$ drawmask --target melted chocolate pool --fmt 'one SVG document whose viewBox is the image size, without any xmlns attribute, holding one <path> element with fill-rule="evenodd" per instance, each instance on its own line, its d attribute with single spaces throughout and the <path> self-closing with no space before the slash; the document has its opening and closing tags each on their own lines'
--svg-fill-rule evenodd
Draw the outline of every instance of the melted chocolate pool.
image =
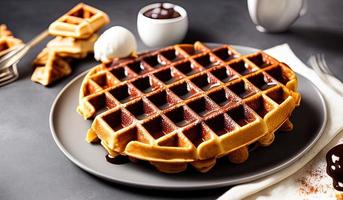
<svg viewBox="0 0 343 200">
<path fill-rule="evenodd" d="M 326 169 L 327 173 L 333 180 L 333 185 L 335 189 L 339 191 L 343 191 L 343 144 L 339 144 L 328 151 L 326 155 L 327 168 Z"/>
<path fill-rule="evenodd" d="M 108 154 L 106 155 L 106 159 L 109 163 L 121 165 L 119 164 L 125 164 L 129 162 L 129 160 L 127 156 L 117 155 L 119 156 L 113 157 Z"/>
<path fill-rule="evenodd" d="M 158 7 L 152 8 L 143 13 L 144 16 L 154 19 L 169 19 L 176 18 L 181 16 L 179 12 L 177 12 L 174 8 L 174 6 L 167 6 L 166 4 L 162 3 L 160 3 Z"/>
</svg>

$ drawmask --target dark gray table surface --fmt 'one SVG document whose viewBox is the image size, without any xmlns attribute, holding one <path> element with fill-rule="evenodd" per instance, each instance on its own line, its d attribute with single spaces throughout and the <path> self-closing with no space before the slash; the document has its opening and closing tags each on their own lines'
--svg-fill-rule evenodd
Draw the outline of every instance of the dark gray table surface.
<svg viewBox="0 0 343 200">
<path fill-rule="evenodd" d="M 45 42 L 32 50 L 19 64 L 20 79 L 14 83 L 0 88 L 0 200 L 25 199 L 170 199 L 174 198 L 181 199 L 187 198 L 208 199 L 214 199 L 223 193 L 225 189 L 184 192 L 170 192 L 150 190 L 144 190 L 122 186 L 101 180 L 85 172 L 74 165 L 59 151 L 52 138 L 49 127 L 48 118 L 51 105 L 58 92 L 74 77 L 95 64 L 91 56 L 85 60 L 76 63 L 72 75 L 49 88 L 31 82 L 30 77 L 32 73 L 31 63 L 35 56 L 44 47 Z M 189 30 L 185 42 L 201 41 L 239 44 L 264 49 L 283 43 L 288 43 L 298 56 L 305 62 L 313 53 L 324 53 L 328 59 L 328 63 L 339 78 L 343 80 L 342 60 L 343 50 L 343 1 L 339 0 L 324 1 L 320 0 L 310 0 L 307 14 L 298 20 L 289 31 L 279 34 L 268 34 L 257 32 L 249 17 L 246 2 L 241 0 L 223 1 L 187 1 L 172 1 L 184 7 L 189 12 L 190 24 Z M 6 23 L 17 37 L 27 41 L 46 28 L 51 22 L 78 2 L 74 0 L 44 1 L 40 0 L 12 1 L 0 0 L 0 23 Z M 92 0 L 87 2 L 107 12 L 112 20 L 109 26 L 120 25 L 128 28 L 138 37 L 136 26 L 136 16 L 139 9 L 150 2 L 144 1 L 101 1 Z M 146 48 L 138 38 L 139 50 Z"/>
</svg>

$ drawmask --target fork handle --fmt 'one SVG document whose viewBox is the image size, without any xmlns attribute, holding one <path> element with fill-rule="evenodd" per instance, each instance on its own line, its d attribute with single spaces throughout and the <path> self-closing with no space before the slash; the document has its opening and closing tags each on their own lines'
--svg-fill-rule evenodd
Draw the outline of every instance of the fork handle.
<svg viewBox="0 0 343 200">
<path fill-rule="evenodd" d="M 39 43 L 43 40 L 48 36 L 49 36 L 49 34 L 48 30 L 46 30 L 44 31 L 38 35 L 26 44 L 28 46 L 31 48 L 38 44 Z"/>
<path fill-rule="evenodd" d="M 33 47 L 44 39 L 49 35 L 48 30 L 45 30 L 30 41 L 26 44 L 14 51 L 9 53 L 3 57 L 1 58 L 0 69 L 8 67 L 16 63 Z"/>
</svg>

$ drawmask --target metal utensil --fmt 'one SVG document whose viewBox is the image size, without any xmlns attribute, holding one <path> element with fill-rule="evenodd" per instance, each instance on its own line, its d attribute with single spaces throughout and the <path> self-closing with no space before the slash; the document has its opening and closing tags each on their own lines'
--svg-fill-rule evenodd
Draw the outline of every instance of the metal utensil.
<svg viewBox="0 0 343 200">
<path fill-rule="evenodd" d="M 317 55 L 313 55 L 308 59 L 308 63 L 313 69 L 319 77 L 320 78 L 329 85 L 330 85 L 332 89 L 342 96 L 343 96 L 343 83 L 335 77 L 335 76 L 328 66 L 326 62 L 324 54 L 315 54 Z"/>
<path fill-rule="evenodd" d="M 0 87 L 6 84 L 8 84 L 16 80 L 19 76 L 17 68 L 17 64 L 26 54 L 29 50 L 43 40 L 49 35 L 48 30 L 45 30 L 30 41 L 29 42 L 25 44 L 19 45 L 9 52 L 1 57 L 0 60 Z"/>
</svg>

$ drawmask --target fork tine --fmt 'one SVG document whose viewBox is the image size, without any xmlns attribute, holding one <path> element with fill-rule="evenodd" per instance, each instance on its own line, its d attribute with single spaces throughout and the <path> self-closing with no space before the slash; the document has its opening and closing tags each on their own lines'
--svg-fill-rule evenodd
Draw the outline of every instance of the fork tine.
<svg viewBox="0 0 343 200">
<path fill-rule="evenodd" d="M 0 79 L 0 84 L 1 84 L 6 81 L 12 78 L 12 74 L 8 72 L 4 75 L 6 76 L 2 76 Z"/>
<path fill-rule="evenodd" d="M 8 69 L 3 69 L 5 70 L 1 70 L 0 73 L 0 81 L 1 83 L 1 79 L 4 77 L 8 76 L 9 72 L 10 73 Z"/>
<path fill-rule="evenodd" d="M 329 82 L 328 76 L 324 76 L 327 75 L 331 75 L 336 78 L 332 73 L 330 69 L 326 63 L 325 58 L 323 54 L 316 54 L 318 55 L 313 55 L 309 57 L 308 63 L 313 69 L 320 79 L 325 82 Z M 338 89 L 338 88 L 332 85 L 330 85 L 332 89 L 342 96 L 343 96 L 343 92 L 341 88 Z M 336 80 L 340 81 L 337 79 L 336 79 Z M 331 83 L 327 83 L 329 84 Z"/>
<path fill-rule="evenodd" d="M 317 54 L 315 55 L 316 59 L 316 63 L 321 70 L 325 73 L 326 73 L 326 70 L 322 64 L 322 54 Z"/>
<path fill-rule="evenodd" d="M 0 86 L 6 85 L 7 84 L 16 80 L 18 78 L 15 76 L 11 76 L 11 74 L 9 74 L 9 76 L 1 78 L 0 81 Z"/>
<path fill-rule="evenodd" d="M 308 63 L 311 67 L 314 63 L 313 62 L 314 56 L 313 55 L 309 57 L 311 58 L 308 59 Z"/>
<path fill-rule="evenodd" d="M 324 54 L 321 54 L 321 62 L 322 66 L 326 71 L 328 74 L 333 75 L 333 73 L 329 67 L 328 66 L 326 62 L 326 60 Z"/>
<path fill-rule="evenodd" d="M 323 74 L 321 75 L 328 74 L 327 69 L 326 69 L 324 65 L 323 67 L 322 60 L 322 54 L 318 54 L 315 56 L 315 60 L 314 63 L 316 67 L 320 69 L 320 73 Z"/>
<path fill-rule="evenodd" d="M 327 81 L 326 77 L 325 76 L 326 73 L 318 63 L 318 55 L 315 55 L 311 56 L 309 60 L 309 64 L 311 65 L 313 69 L 321 80 L 325 82 Z"/>
<path fill-rule="evenodd" d="M 9 73 L 8 76 L 2 77 L 0 80 L 0 84 L 1 84 L 6 81 L 12 78 L 12 77 Z"/>
<path fill-rule="evenodd" d="M 11 51 L 4 55 L 0 57 L 0 63 L 9 58 L 15 55 L 16 54 L 26 46 L 23 44 L 20 45 L 16 46 L 17 47 L 13 47 L 13 49 Z"/>
<path fill-rule="evenodd" d="M 313 65 L 313 56 L 310 56 L 307 62 L 308 65 L 311 66 Z"/>
<path fill-rule="evenodd" d="M 0 80 L 0 86 L 1 86 L 5 85 L 14 81 L 18 78 L 18 74 L 16 66 L 16 64 L 10 67 L 11 68 L 6 68 L 0 69 L 0 75 L 1 73 Z"/>
<path fill-rule="evenodd" d="M 317 74 L 322 74 L 322 71 L 320 67 L 318 66 L 317 61 L 317 57 L 312 55 L 309 59 L 308 62 L 309 65 L 312 66 L 313 70 L 317 72 Z"/>
<path fill-rule="evenodd" d="M 316 54 L 315 57 L 315 65 L 320 69 L 322 73 L 326 73 L 326 70 L 321 63 L 322 62 L 321 59 L 321 54 Z"/>
</svg>

